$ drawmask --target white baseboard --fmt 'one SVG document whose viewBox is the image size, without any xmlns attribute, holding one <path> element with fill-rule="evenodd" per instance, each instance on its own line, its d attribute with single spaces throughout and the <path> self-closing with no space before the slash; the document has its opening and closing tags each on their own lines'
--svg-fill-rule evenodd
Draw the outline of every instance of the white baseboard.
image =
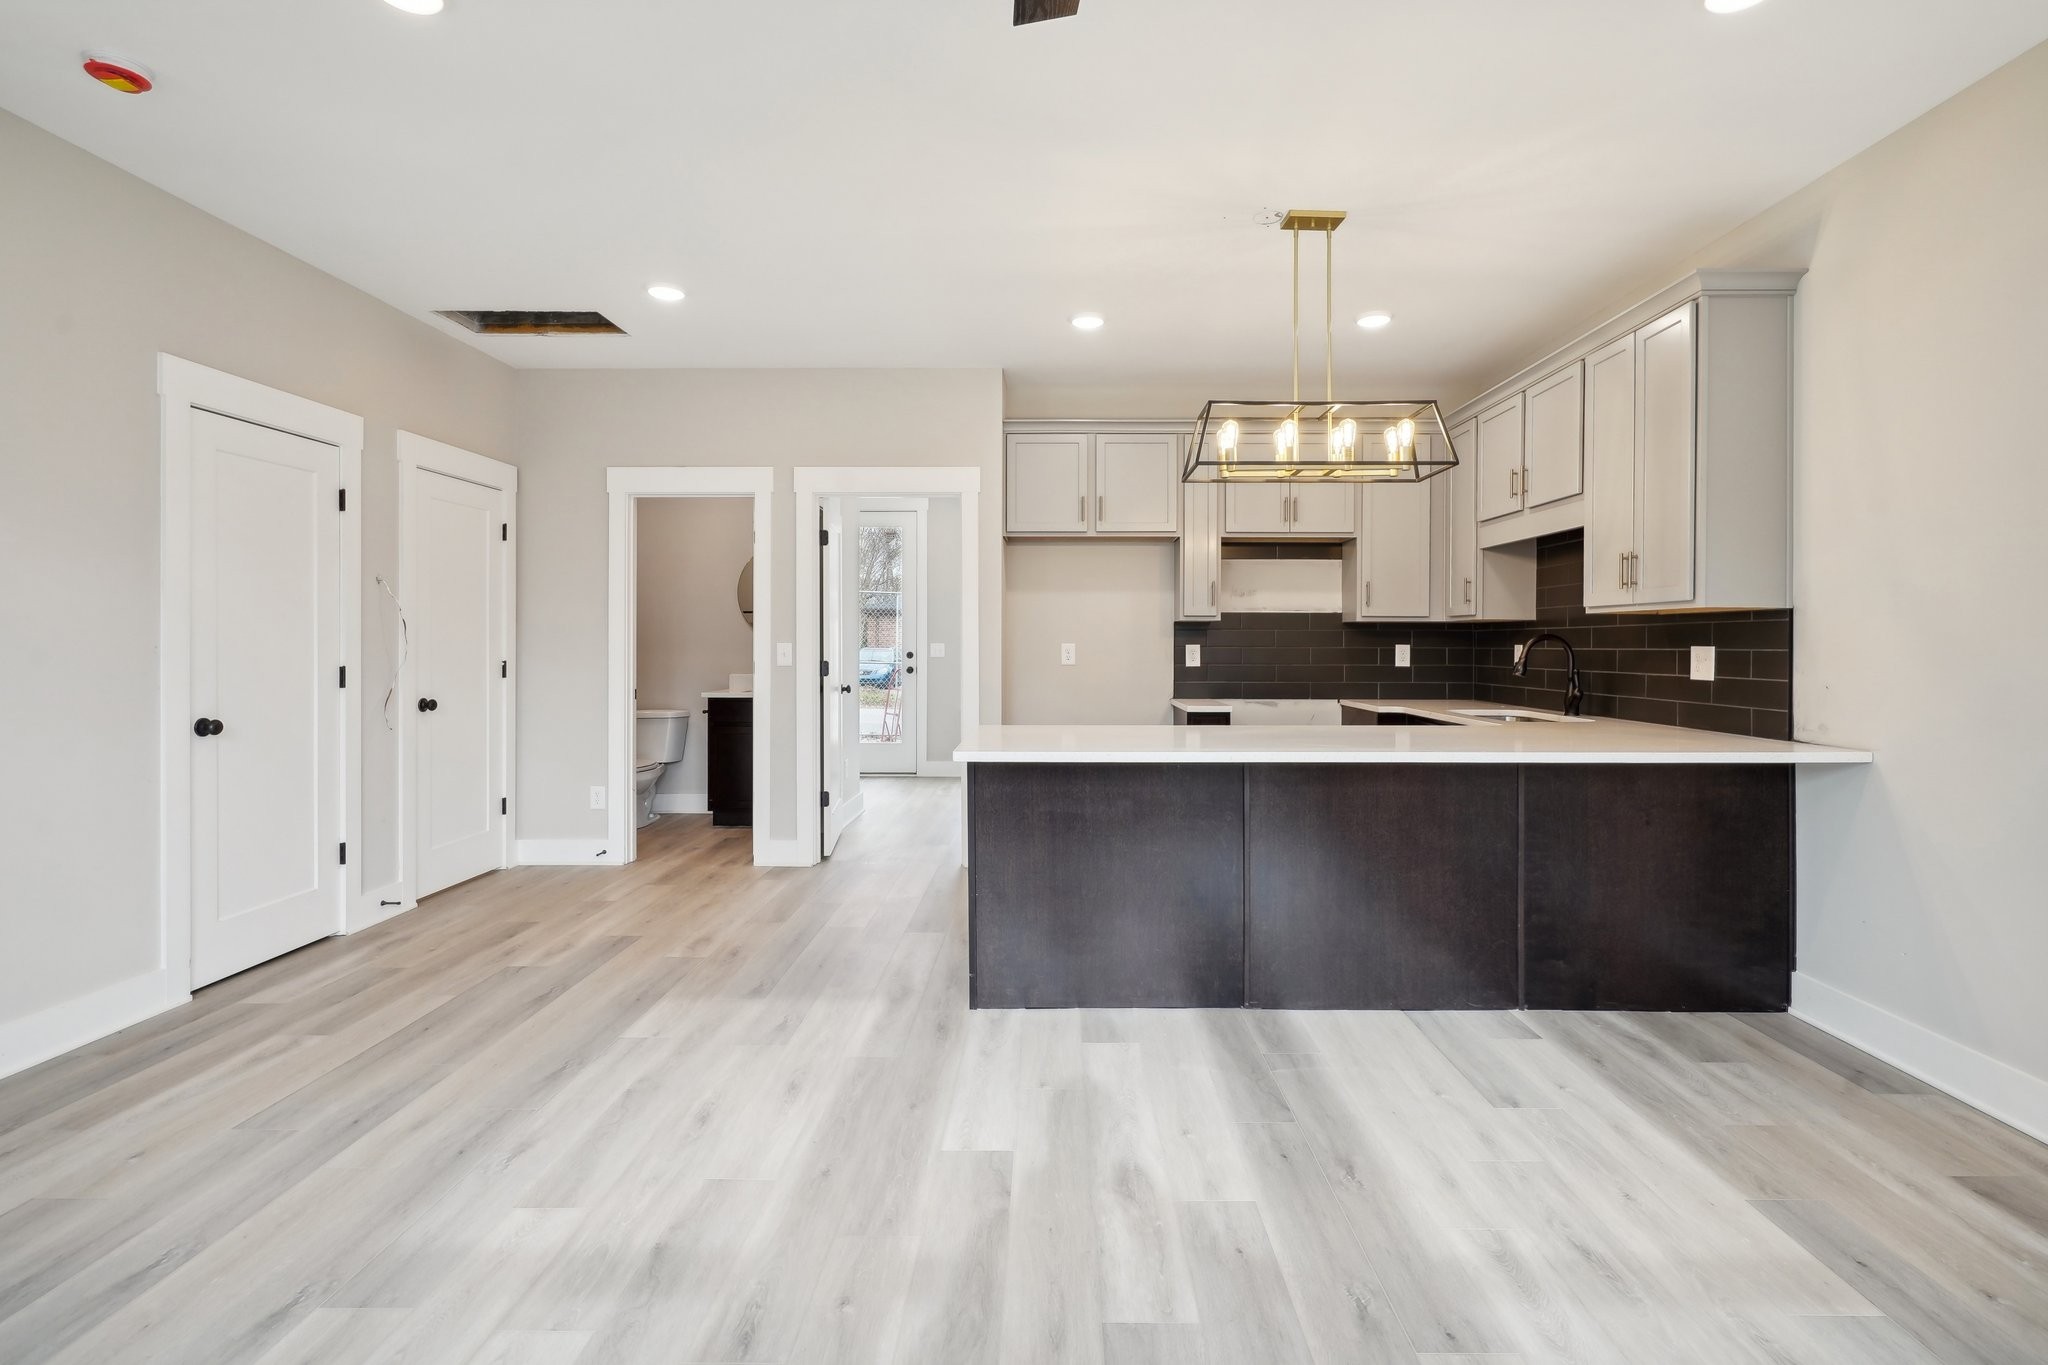
<svg viewBox="0 0 2048 1365">
<path fill-rule="evenodd" d="M 0 1023 L 0 1077 L 11 1075 L 109 1035 L 191 999 L 189 994 L 169 995 L 168 973 L 159 968 L 121 981 L 23 1017 Z"/>
<path fill-rule="evenodd" d="M 1801 972 L 1793 975 L 1791 1013 L 1800 1018 L 2033 1137 L 2048 1142 L 2048 1080 L 2033 1075 Z"/>
<path fill-rule="evenodd" d="M 618 864 L 621 860 L 620 851 L 610 849 L 606 839 L 518 839 L 515 844 L 515 861 L 520 866 L 593 866 Z"/>
<path fill-rule="evenodd" d="M 401 881 L 383 887 L 365 891 L 346 917 L 343 934 L 351 934 L 363 931 L 396 916 L 416 908 L 417 902 Z"/>
<path fill-rule="evenodd" d="M 689 792 L 663 793 L 657 792 L 654 797 L 653 808 L 657 814 L 703 814 L 709 812 L 707 792 Z"/>
</svg>

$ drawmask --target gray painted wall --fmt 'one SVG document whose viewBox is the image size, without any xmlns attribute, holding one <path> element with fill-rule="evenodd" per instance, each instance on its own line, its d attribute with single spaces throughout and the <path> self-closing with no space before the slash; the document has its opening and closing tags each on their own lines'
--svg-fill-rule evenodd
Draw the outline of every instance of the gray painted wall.
<svg viewBox="0 0 2048 1365">
<path fill-rule="evenodd" d="M 974 466 L 982 469 L 980 618 L 983 715 L 1002 714 L 1001 378 L 995 370 L 869 371 L 528 371 L 520 373 L 516 404 L 523 526 L 519 555 L 519 649 L 523 683 L 519 718 L 518 833 L 521 838 L 596 839 L 606 834 L 605 813 L 588 809 L 587 788 L 605 783 L 607 511 L 605 469 L 612 465 L 761 466 L 776 470 L 777 508 L 773 582 L 774 640 L 794 642 L 794 468 L 801 466 Z M 771 760 L 783 779 L 775 806 L 767 814 L 771 838 L 794 838 L 796 779 L 794 751 L 795 708 L 802 680 L 781 668 L 769 717 Z"/>
<path fill-rule="evenodd" d="M 392 618 L 371 577 L 396 574 L 394 433 L 401 428 L 502 459 L 511 457 L 512 370 L 9 114 L 0 116 L 0 527 L 0 714 L 35 723 L 0 726 L 0 858 L 7 882 L 0 913 L 0 1025 L 152 970 L 159 964 L 157 690 L 159 459 L 155 355 L 161 350 L 365 417 L 363 511 L 364 683 L 381 690 L 392 669 Z M 394 748 L 372 696 L 365 752 L 365 872 L 371 887 L 396 877 Z"/>
</svg>

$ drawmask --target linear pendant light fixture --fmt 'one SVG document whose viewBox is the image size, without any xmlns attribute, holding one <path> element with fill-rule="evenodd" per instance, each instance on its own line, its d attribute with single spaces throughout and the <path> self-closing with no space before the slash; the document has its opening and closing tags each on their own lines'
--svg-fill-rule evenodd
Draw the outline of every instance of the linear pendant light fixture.
<svg viewBox="0 0 2048 1365">
<path fill-rule="evenodd" d="M 1459 463 L 1435 400 L 1337 400 L 1334 396 L 1334 289 L 1331 280 L 1334 234 L 1348 216 L 1342 211 L 1290 210 L 1279 225 L 1293 238 L 1293 389 L 1291 399 L 1212 400 L 1202 408 L 1183 472 L 1183 482 L 1420 482 Z M 1302 400 L 1300 377 L 1300 239 L 1303 232 L 1321 232 L 1326 239 L 1325 394 L 1321 402 Z"/>
</svg>

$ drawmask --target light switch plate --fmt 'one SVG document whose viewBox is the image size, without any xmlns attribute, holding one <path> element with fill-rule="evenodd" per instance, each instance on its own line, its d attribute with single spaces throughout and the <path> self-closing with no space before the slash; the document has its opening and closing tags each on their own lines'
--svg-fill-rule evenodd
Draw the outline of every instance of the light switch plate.
<svg viewBox="0 0 2048 1365">
<path fill-rule="evenodd" d="M 1394 666 L 1399 667 L 1410 667 L 1412 662 L 1411 646 L 1407 644 L 1397 644 L 1394 648 Z"/>
<path fill-rule="evenodd" d="M 589 789 L 590 808 L 594 810 L 602 810 L 606 809 L 607 792 L 605 787 L 600 785 L 593 785 Z"/>
<path fill-rule="evenodd" d="M 1696 646 L 1690 648 L 1690 676 L 1693 681 L 1713 681 L 1716 676 L 1716 652 L 1714 646 Z"/>
<path fill-rule="evenodd" d="M 793 666 L 793 644 L 788 642 L 777 642 L 776 647 L 776 662 L 778 666 Z"/>
<path fill-rule="evenodd" d="M 933 659 L 946 657 L 946 645 L 942 643 L 934 643 L 929 645 L 929 654 Z"/>
<path fill-rule="evenodd" d="M 1195 668 L 1201 666 L 1201 646 L 1196 643 L 1185 644 L 1185 667 Z"/>
<path fill-rule="evenodd" d="M 1062 665 L 1074 665 L 1076 661 L 1076 646 L 1072 643 L 1061 643 L 1061 657 L 1060 661 Z"/>
</svg>

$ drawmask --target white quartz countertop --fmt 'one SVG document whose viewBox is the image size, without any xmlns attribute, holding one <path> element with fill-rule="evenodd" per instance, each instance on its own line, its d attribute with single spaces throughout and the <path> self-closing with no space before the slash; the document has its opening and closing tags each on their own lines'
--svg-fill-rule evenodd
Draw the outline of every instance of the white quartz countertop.
<svg viewBox="0 0 2048 1365">
<path fill-rule="evenodd" d="M 982 726 L 969 731 L 953 754 L 956 761 L 995 763 L 1262 763 L 1859 764 L 1873 761 L 1870 752 L 1822 745 L 1748 737 L 1605 718 L 1541 719 L 1516 722 L 1462 715 L 1461 711 L 1508 712 L 1541 717 L 1556 713 L 1473 701 L 1387 699 L 1343 704 L 1347 707 L 1435 716 L 1455 722 L 1443 725 L 1260 725 Z"/>
<path fill-rule="evenodd" d="M 722 689 L 722 690 L 707 691 L 701 694 L 706 699 L 751 699 L 754 694 L 749 690 Z"/>
</svg>

